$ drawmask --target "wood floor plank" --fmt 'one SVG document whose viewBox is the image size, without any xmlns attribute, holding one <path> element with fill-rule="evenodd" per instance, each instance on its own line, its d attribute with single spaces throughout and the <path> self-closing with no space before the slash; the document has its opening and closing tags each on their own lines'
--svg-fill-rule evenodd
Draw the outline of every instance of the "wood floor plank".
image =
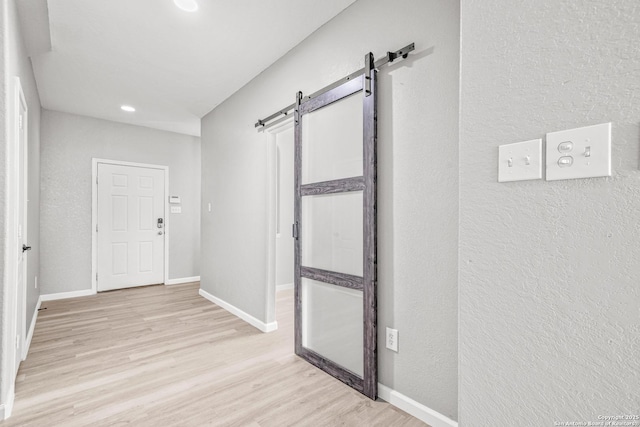
<svg viewBox="0 0 640 427">
<path fill-rule="evenodd" d="M 237 426 L 248 427 L 314 426 L 425 426 L 420 421 L 382 401 L 374 402 L 293 355 L 293 290 L 281 291 L 276 297 L 278 330 L 268 334 L 263 333 L 198 295 L 199 282 L 181 285 L 141 287 L 102 293 L 94 296 L 45 302 L 39 314 L 29 354 L 19 370 L 13 415 L 10 419 L 0 423 L 0 427 L 27 426 Z"/>
</svg>

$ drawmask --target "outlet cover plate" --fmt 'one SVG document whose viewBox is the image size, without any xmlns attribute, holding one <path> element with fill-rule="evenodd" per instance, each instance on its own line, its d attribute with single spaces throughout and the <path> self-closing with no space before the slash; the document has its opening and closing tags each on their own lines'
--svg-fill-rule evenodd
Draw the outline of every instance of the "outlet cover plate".
<svg viewBox="0 0 640 427">
<path fill-rule="evenodd" d="M 499 157 L 498 182 L 504 182 L 530 180 L 542 179 L 542 139 L 536 139 L 527 141 L 503 145 L 499 146 Z"/>
<path fill-rule="evenodd" d="M 596 125 L 556 132 L 548 133 L 546 139 L 546 181 L 569 179 L 611 176 L 611 123 L 605 123 Z"/>
<path fill-rule="evenodd" d="M 398 330 L 387 327 L 386 330 L 386 347 L 391 350 L 397 352 L 398 352 Z"/>
</svg>

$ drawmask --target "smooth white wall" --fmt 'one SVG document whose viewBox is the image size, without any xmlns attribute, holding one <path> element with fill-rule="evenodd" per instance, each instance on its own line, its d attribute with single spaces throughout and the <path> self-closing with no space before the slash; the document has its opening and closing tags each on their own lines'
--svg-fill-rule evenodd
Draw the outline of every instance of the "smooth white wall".
<svg viewBox="0 0 640 427">
<path fill-rule="evenodd" d="M 39 273 L 40 240 L 39 235 L 39 209 L 40 181 L 39 177 L 40 117 L 40 101 L 31 65 L 21 31 L 19 18 L 15 0 L 1 1 L 2 26 L 2 84 L 3 102 L 0 117 L 3 131 L 2 136 L 5 141 L 2 145 L 1 194 L 1 217 L 6 218 L 10 213 L 6 210 L 15 208 L 6 204 L 8 194 L 6 175 L 9 160 L 6 156 L 9 140 L 14 137 L 11 130 L 15 120 L 14 104 L 15 100 L 15 77 L 19 77 L 28 107 L 28 156 L 29 160 L 28 189 L 28 241 L 33 249 L 27 253 L 28 267 L 26 282 L 26 329 L 29 330 L 39 295 L 39 289 L 34 288 L 35 278 Z M 2 268 L 0 272 L 3 282 L 2 314 L 3 334 L 2 363 L 3 371 L 6 367 L 7 349 L 8 342 L 3 339 L 13 335 L 6 328 L 13 324 L 6 316 L 14 316 L 5 304 L 9 303 L 4 297 L 7 293 L 6 287 L 12 285 L 4 282 L 6 269 Z M 16 229 L 4 229 L 8 224 L 0 221 L 2 232 L 0 238 L 2 249 L 0 255 L 4 262 L 8 233 L 16 234 Z M 3 374 L 0 389 L 0 403 L 5 403 L 10 385 L 13 379 Z"/>
<path fill-rule="evenodd" d="M 547 0 L 533 1 L 487 0 L 462 2 L 461 41 L 460 234 L 460 424 L 466 426 L 549 426 L 555 421 L 598 421 L 598 415 L 638 414 L 640 407 L 640 284 L 640 163 L 640 3 L 636 0 Z M 544 137 L 544 133 L 612 121 L 612 177 L 549 182 L 537 181 L 497 184 L 497 145 Z"/>
<path fill-rule="evenodd" d="M 459 2 L 453 1 L 418 0 L 359 0 L 308 38 L 205 117 L 202 123 L 202 157 L 204 165 L 202 179 L 202 256 L 204 261 L 201 272 L 203 289 L 264 321 L 270 321 L 267 296 L 267 135 L 255 132 L 255 121 L 293 102 L 298 89 L 308 94 L 362 67 L 365 53 L 371 51 L 378 57 L 412 42 L 416 42 L 416 52 L 402 64 L 382 68 L 379 74 L 379 143 L 378 168 L 379 196 L 379 357 L 381 382 L 429 407 L 455 419 L 457 415 L 457 292 L 459 29 Z M 400 352 L 396 354 L 384 348 L 384 329 L 387 325 L 399 329 Z M 212 202 L 212 213 L 205 211 L 208 202 Z"/>
<path fill-rule="evenodd" d="M 200 138 L 186 135 L 47 110 L 43 110 L 42 121 L 41 168 L 42 183 L 41 204 L 41 231 L 42 249 L 41 278 L 43 294 L 84 290 L 91 289 L 91 220 L 92 158 L 98 158 L 169 166 L 169 186 L 168 195 L 177 195 L 181 197 L 182 214 L 168 214 L 169 234 L 169 279 L 199 276 L 200 243 Z"/>
</svg>

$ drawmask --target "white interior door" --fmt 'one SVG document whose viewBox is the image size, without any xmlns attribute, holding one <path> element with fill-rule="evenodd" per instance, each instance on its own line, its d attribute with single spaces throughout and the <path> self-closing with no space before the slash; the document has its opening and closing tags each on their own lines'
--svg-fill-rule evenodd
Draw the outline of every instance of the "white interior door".
<svg viewBox="0 0 640 427">
<path fill-rule="evenodd" d="M 165 169 L 98 163 L 97 244 L 97 290 L 101 291 L 154 284 L 164 283 L 165 211 Z"/>
<path fill-rule="evenodd" d="M 18 131 L 18 159 L 17 163 L 18 169 L 18 204 L 17 237 L 18 247 L 16 248 L 18 252 L 17 261 L 17 283 L 16 288 L 17 292 L 16 299 L 17 303 L 16 312 L 16 338 L 15 370 L 17 374 L 20 363 L 23 359 L 26 331 L 26 290 L 27 252 L 30 248 L 27 242 L 27 107 L 24 99 L 24 95 L 20 92 L 17 123 Z"/>
</svg>

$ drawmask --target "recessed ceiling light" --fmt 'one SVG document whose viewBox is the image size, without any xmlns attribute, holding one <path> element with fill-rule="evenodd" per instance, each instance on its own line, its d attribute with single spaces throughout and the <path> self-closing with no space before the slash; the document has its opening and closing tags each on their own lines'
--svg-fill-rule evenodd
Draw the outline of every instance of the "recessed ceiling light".
<svg viewBox="0 0 640 427">
<path fill-rule="evenodd" d="M 130 112 L 134 112 L 137 110 L 133 107 L 128 105 L 122 105 L 121 108 L 123 111 Z"/>
<path fill-rule="evenodd" d="M 194 0 L 174 0 L 175 5 L 179 8 L 185 11 L 190 12 L 194 12 L 198 10 L 198 5 L 196 1 Z"/>
</svg>

